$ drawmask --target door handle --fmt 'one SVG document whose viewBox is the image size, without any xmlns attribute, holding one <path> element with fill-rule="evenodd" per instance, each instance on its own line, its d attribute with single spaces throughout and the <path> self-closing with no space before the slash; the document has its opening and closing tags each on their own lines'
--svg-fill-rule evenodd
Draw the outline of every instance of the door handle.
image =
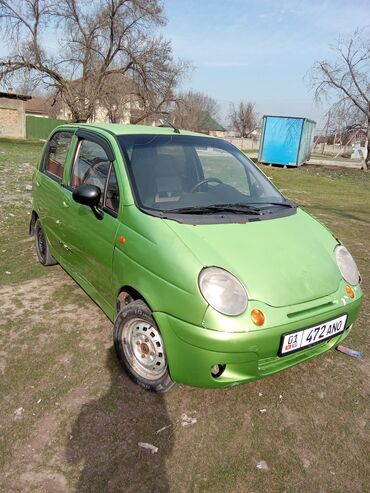
<svg viewBox="0 0 370 493">
<path fill-rule="evenodd" d="M 64 198 L 63 202 L 63 206 L 66 208 L 69 208 L 70 207 L 70 203 L 66 200 Z"/>
<path fill-rule="evenodd" d="M 36 186 L 39 187 L 40 187 L 40 182 L 38 181 L 36 181 Z"/>
</svg>

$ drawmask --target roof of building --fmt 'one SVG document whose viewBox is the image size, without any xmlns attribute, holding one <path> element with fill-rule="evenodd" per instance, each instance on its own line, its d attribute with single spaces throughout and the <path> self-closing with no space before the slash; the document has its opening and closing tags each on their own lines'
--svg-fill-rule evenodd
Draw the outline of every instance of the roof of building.
<svg viewBox="0 0 370 493">
<path fill-rule="evenodd" d="M 203 113 L 202 111 L 200 126 L 202 130 L 213 131 L 221 131 L 221 132 L 225 131 L 225 128 L 223 127 L 213 118 L 211 116 L 208 111 L 204 111 Z"/>
<path fill-rule="evenodd" d="M 317 135 L 315 136 L 314 137 L 314 142 L 317 144 L 327 143 L 328 138 L 327 136 Z"/>
<path fill-rule="evenodd" d="M 44 98 L 37 96 L 32 96 L 32 98 L 26 101 L 26 112 L 29 113 L 39 114 L 44 115 L 48 115 L 49 111 L 49 108 Z"/>
<path fill-rule="evenodd" d="M 27 100 L 31 99 L 31 96 L 18 94 L 11 92 L 1 92 L 0 90 L 0 98 L 14 99 L 18 99 L 26 101 Z"/>
</svg>

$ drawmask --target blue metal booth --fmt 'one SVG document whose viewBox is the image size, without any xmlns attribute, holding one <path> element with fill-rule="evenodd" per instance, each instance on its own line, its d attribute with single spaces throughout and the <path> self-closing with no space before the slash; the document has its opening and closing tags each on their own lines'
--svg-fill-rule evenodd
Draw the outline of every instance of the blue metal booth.
<svg viewBox="0 0 370 493">
<path fill-rule="evenodd" d="M 288 166 L 300 166 L 310 159 L 315 127 L 316 123 L 308 118 L 265 115 L 263 118 L 261 142 L 259 152 L 259 162 L 267 164 L 276 164 Z"/>
</svg>

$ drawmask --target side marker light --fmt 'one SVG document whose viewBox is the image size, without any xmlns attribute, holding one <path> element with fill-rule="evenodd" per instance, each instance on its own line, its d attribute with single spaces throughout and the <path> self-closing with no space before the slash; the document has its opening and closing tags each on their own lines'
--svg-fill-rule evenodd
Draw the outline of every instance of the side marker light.
<svg viewBox="0 0 370 493">
<path fill-rule="evenodd" d="M 355 296 L 353 289 L 348 285 L 346 285 L 346 289 L 345 287 L 346 292 L 351 299 L 353 299 Z"/>
<path fill-rule="evenodd" d="M 257 309 L 253 309 L 251 312 L 251 318 L 253 323 L 258 326 L 262 326 L 265 322 L 265 316 L 262 311 L 261 311 Z"/>
</svg>

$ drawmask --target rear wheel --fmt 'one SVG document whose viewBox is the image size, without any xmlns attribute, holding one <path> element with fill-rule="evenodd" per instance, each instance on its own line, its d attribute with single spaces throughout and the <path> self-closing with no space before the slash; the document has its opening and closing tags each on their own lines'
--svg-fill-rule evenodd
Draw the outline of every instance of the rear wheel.
<svg viewBox="0 0 370 493">
<path fill-rule="evenodd" d="M 35 223 L 34 229 L 35 243 L 37 256 L 40 263 L 45 266 L 55 265 L 57 263 L 50 253 L 50 249 L 47 240 L 43 231 L 41 227 L 40 219 L 37 219 Z"/>
<path fill-rule="evenodd" d="M 147 390 L 158 392 L 166 392 L 175 385 L 169 374 L 166 354 L 163 340 L 149 308 L 142 300 L 132 301 L 119 312 L 114 325 L 114 344 L 117 355 L 121 364 L 133 381 Z"/>
</svg>

